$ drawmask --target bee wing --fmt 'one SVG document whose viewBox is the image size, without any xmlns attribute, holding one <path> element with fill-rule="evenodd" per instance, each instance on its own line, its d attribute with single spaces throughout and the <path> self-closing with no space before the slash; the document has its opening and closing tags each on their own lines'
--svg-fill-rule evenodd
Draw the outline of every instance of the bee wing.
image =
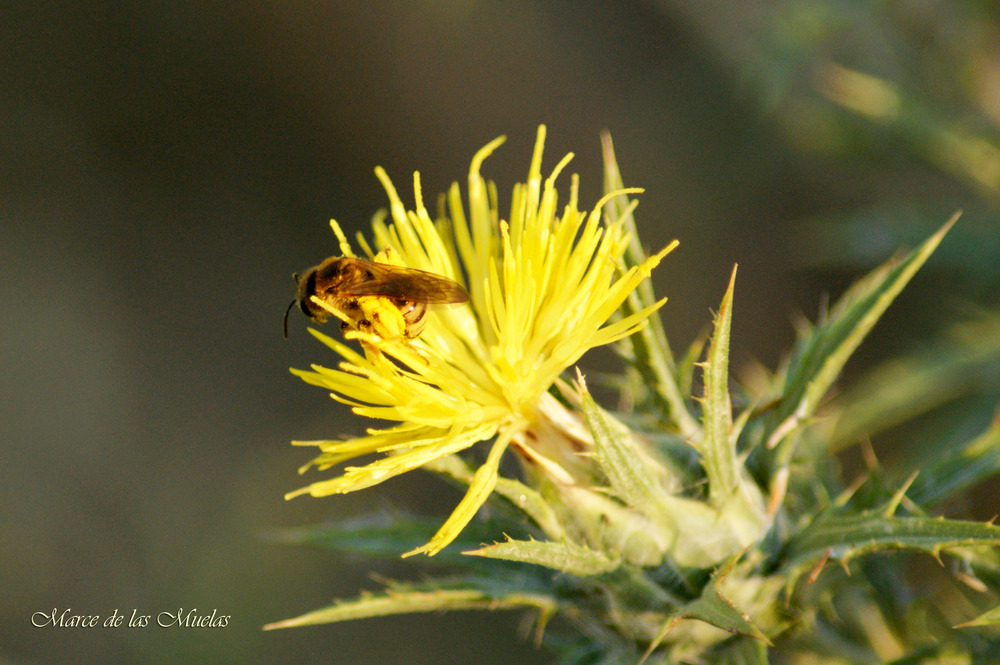
<svg viewBox="0 0 1000 665">
<path fill-rule="evenodd" d="M 441 275 L 417 269 L 357 259 L 364 262 L 364 267 L 371 275 L 371 279 L 356 282 L 341 289 L 340 294 L 344 296 L 379 296 L 432 304 L 456 304 L 466 302 L 469 298 L 467 291 L 458 283 Z"/>
</svg>

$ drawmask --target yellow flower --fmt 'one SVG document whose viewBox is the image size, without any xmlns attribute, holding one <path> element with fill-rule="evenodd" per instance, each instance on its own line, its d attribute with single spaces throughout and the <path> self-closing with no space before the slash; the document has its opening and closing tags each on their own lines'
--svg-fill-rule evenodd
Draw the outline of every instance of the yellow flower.
<svg viewBox="0 0 1000 665">
<path fill-rule="evenodd" d="M 610 323 L 613 313 L 677 242 L 650 257 L 644 264 L 625 269 L 622 258 L 630 239 L 622 219 L 602 221 L 601 208 L 614 196 L 642 191 L 631 188 L 608 194 L 589 212 L 577 210 L 577 177 L 573 176 L 569 199 L 558 215 L 555 179 L 573 156 L 568 154 L 543 183 L 541 169 L 545 127 L 539 129 L 527 182 L 514 187 L 509 222 L 500 220 L 497 191 L 480 176 L 481 163 L 505 140 L 502 136 L 482 148 L 473 159 L 469 175 L 468 214 L 463 206 L 457 182 L 452 185 L 437 220 L 433 221 L 423 203 L 418 172 L 414 174 L 415 210 L 406 210 L 384 170 L 375 169 L 390 198 L 389 225 L 384 213 L 373 221 L 375 247 L 391 247 L 402 265 L 443 275 L 467 286 L 471 300 L 464 305 L 432 311 L 420 336 L 407 344 L 354 331 L 347 336 L 362 340 L 362 352 L 314 330 L 310 331 L 343 358 L 336 370 L 314 365 L 312 371 L 291 370 L 307 382 L 330 390 L 333 398 L 352 406 L 356 414 L 397 422 L 393 427 L 369 430 L 366 436 L 345 441 L 296 442 L 320 447 L 322 453 L 308 465 L 324 469 L 375 451 L 386 456 L 363 466 L 347 467 L 339 477 L 314 483 L 288 494 L 321 496 L 360 490 L 487 440 L 494 440 L 486 460 L 475 473 L 466 496 L 429 543 L 408 553 L 436 554 L 458 535 L 495 488 L 501 454 L 512 444 L 563 482 L 573 482 L 567 472 L 533 448 L 531 431 L 554 400 L 544 398 L 554 382 L 588 350 L 621 339 L 645 326 L 645 319 L 666 300 Z M 345 256 L 353 253 L 337 224 L 332 222 Z M 358 242 L 370 258 L 375 253 L 359 233 Z"/>
</svg>

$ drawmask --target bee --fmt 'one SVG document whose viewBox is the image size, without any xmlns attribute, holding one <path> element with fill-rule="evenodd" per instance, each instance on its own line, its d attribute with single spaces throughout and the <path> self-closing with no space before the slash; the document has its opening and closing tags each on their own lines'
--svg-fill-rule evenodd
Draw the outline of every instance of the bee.
<svg viewBox="0 0 1000 665">
<path fill-rule="evenodd" d="M 340 319 L 342 330 L 356 330 L 390 340 L 410 340 L 419 336 L 425 326 L 428 306 L 437 305 L 460 304 L 469 301 L 469 294 L 462 285 L 441 275 L 400 265 L 387 247 L 376 256 L 374 261 L 355 257 L 332 257 L 294 277 L 297 283 L 297 295 L 285 312 L 285 335 L 287 339 L 288 314 L 296 304 L 308 318 L 319 323 L 325 322 L 332 313 Z"/>
</svg>

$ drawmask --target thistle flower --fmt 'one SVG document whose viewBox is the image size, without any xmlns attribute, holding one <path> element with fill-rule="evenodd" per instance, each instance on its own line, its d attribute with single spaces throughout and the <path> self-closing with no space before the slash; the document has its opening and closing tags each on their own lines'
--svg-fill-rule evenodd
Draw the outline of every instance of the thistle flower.
<svg viewBox="0 0 1000 665">
<path fill-rule="evenodd" d="M 590 349 L 615 342 L 639 330 L 665 298 L 612 321 L 624 301 L 677 242 L 627 269 L 622 259 L 631 240 L 624 217 L 602 219 L 604 206 L 617 195 L 639 193 L 639 189 L 622 189 L 605 195 L 589 212 L 578 210 L 578 179 L 573 176 L 568 200 L 559 212 L 556 180 L 573 156 L 568 154 L 543 181 L 541 167 L 545 129 L 541 126 L 526 183 L 515 186 L 508 221 L 500 218 L 498 193 L 480 174 L 481 163 L 505 140 L 498 137 L 475 154 L 469 174 L 467 213 L 457 183 L 452 186 L 436 221 L 432 220 L 422 198 L 419 173 L 414 173 L 415 209 L 407 210 L 385 171 L 375 169 L 390 199 L 389 223 L 382 213 L 373 220 L 374 244 L 377 249 L 391 248 L 399 264 L 439 274 L 464 284 L 471 295 L 466 305 L 434 311 L 420 337 L 406 344 L 353 330 L 346 337 L 362 341 L 362 352 L 317 331 L 311 332 L 342 358 L 335 369 L 314 365 L 311 371 L 292 370 L 307 382 L 330 390 L 333 398 L 351 406 L 356 414 L 398 423 L 346 441 L 296 442 L 319 447 L 322 453 L 309 464 L 323 470 L 372 452 L 385 456 L 363 466 L 348 466 L 339 477 L 315 482 L 286 496 L 319 496 L 357 491 L 464 450 L 480 442 L 492 440 L 487 458 L 475 472 L 465 497 L 430 541 L 407 554 L 436 553 L 453 541 L 495 489 L 501 455 L 512 445 L 528 460 L 560 483 L 573 484 L 573 476 L 557 452 L 538 447 L 536 431 L 564 418 L 560 405 L 548 393 L 562 373 Z M 331 222 L 345 256 L 355 255 L 336 222 Z M 357 242 L 370 258 L 375 252 L 360 233 Z"/>
<path fill-rule="evenodd" d="M 662 304 L 644 279 L 673 245 L 646 259 L 634 234 L 633 209 L 605 135 L 605 195 L 588 214 L 577 209 L 576 180 L 558 218 L 554 184 L 568 157 L 542 182 L 542 127 L 526 185 L 515 188 L 509 221 L 500 221 L 497 193 L 478 174 L 482 161 L 501 141 L 490 143 L 472 161 L 467 214 L 455 185 L 434 222 L 425 209 L 415 176 L 416 210 L 407 212 L 384 172 L 377 171 L 390 196 L 391 223 L 376 217 L 373 236 L 382 258 L 463 282 L 472 296 L 467 304 L 433 313 L 418 339 L 373 336 L 374 325 L 346 333 L 362 351 L 315 332 L 343 359 L 336 368 L 297 373 L 365 415 L 398 423 L 346 442 L 314 442 L 323 452 L 311 465 L 326 468 L 375 451 L 385 457 L 294 493 L 326 494 L 360 489 L 419 466 L 452 477 L 470 488 L 454 513 L 419 552 L 435 554 L 461 534 L 458 545 L 440 554 L 450 565 L 447 577 L 428 575 L 415 582 L 387 581 L 384 593 L 367 594 L 267 626 L 279 628 L 412 612 L 525 608 L 538 610 L 537 634 L 568 663 L 785 662 L 937 662 L 961 654 L 963 662 L 993 662 L 1000 649 L 996 592 L 1000 583 L 1000 526 L 934 517 L 947 497 L 997 474 L 1000 464 L 1000 417 L 973 439 L 954 433 L 951 417 L 933 433 L 933 445 L 913 446 L 910 464 L 883 469 L 869 447 L 862 478 L 840 478 L 837 456 L 869 436 L 968 390 L 985 376 L 1000 376 L 1000 315 L 973 322 L 958 340 L 904 362 L 907 381 L 899 381 L 900 366 L 890 364 L 857 390 L 826 399 L 849 357 L 949 231 L 958 215 L 912 251 L 876 269 L 845 292 L 814 327 L 803 323 L 799 340 L 779 370 L 741 388 L 729 380 L 729 353 L 736 270 L 716 313 L 709 341 L 697 339 L 677 362 L 654 313 Z M 401 514 L 312 527 L 288 534 L 290 539 L 355 554 L 395 557 L 414 531 L 429 532 L 422 518 Z M 562 377 L 586 350 L 613 341 L 626 362 L 627 413 L 609 413 L 594 403 L 579 372 L 572 387 Z M 873 553 L 930 553 L 942 564 L 940 576 L 909 576 Z M 498 461 L 508 447 L 523 461 L 518 478 L 498 476 Z M 461 450 L 492 439 L 485 463 L 476 468 Z M 550 615 L 566 617 L 571 634 L 543 635 Z M 392 316 L 391 303 L 367 302 L 360 310 Z M 467 523 L 491 494 L 497 495 L 484 519 Z M 373 257 L 372 247 L 359 235 L 361 250 Z M 334 223 L 345 255 L 352 250 Z"/>
</svg>

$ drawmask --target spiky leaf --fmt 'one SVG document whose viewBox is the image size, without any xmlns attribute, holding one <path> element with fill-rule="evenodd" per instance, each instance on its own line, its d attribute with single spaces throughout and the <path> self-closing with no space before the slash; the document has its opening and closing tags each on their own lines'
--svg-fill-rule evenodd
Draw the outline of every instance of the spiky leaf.
<svg viewBox="0 0 1000 665">
<path fill-rule="evenodd" d="M 971 441 L 961 450 L 937 459 L 928 460 L 913 484 L 907 496 L 912 500 L 922 505 L 932 504 L 953 496 L 958 492 L 974 485 L 1000 472 L 1000 417 L 994 419 L 985 431 Z"/>
<path fill-rule="evenodd" d="M 580 379 L 580 394 L 585 418 L 594 440 L 594 458 L 608 479 L 611 492 L 627 505 L 639 508 L 668 533 L 675 531 L 670 505 L 672 500 L 663 489 L 654 470 L 657 466 L 630 438 L 628 430 L 611 420 L 597 405 Z"/>
<path fill-rule="evenodd" d="M 941 551 L 950 548 L 977 545 L 1000 545 L 1000 527 L 984 523 L 924 517 L 890 517 L 874 511 L 856 515 L 820 517 L 790 540 L 780 554 L 780 568 L 786 571 L 802 566 L 810 566 L 827 558 L 846 562 L 852 557 L 880 550 L 901 549 L 916 549 L 936 555 Z"/>
<path fill-rule="evenodd" d="M 966 627 L 981 626 L 996 625 L 1000 625 L 1000 605 L 982 614 L 970 621 L 958 625 L 957 628 Z"/>
<path fill-rule="evenodd" d="M 838 450 L 921 415 L 969 396 L 996 394 L 1000 388 L 1000 312 L 977 312 L 973 317 L 950 328 L 943 340 L 921 343 L 917 350 L 906 356 L 889 359 L 867 372 L 861 380 L 837 398 L 829 433 L 831 449 Z"/>
<path fill-rule="evenodd" d="M 843 295 L 831 312 L 828 320 L 817 327 L 797 350 L 788 368 L 782 405 L 779 410 L 781 421 L 773 430 L 768 440 L 769 447 L 774 447 L 805 420 L 813 416 L 821 399 L 839 375 L 844 365 L 881 316 L 917 271 L 929 257 L 958 218 L 958 212 L 941 229 L 900 261 L 889 261 L 858 282 Z"/>
<path fill-rule="evenodd" d="M 691 438 L 699 436 L 699 429 L 696 421 L 689 411 L 680 389 L 673 356 L 660 317 L 653 316 L 648 319 L 648 324 L 633 335 L 620 341 L 620 345 L 627 349 L 626 356 L 631 358 L 634 366 L 652 388 L 652 392 L 662 410 L 667 413 L 682 435 Z M 635 203 L 630 201 L 627 195 L 622 194 L 611 199 L 606 206 L 611 219 L 623 219 L 630 236 L 630 243 L 625 254 L 626 263 L 631 266 L 643 265 L 647 258 L 639 239 L 633 215 Z M 606 131 L 602 136 L 602 143 L 604 166 L 604 189 L 606 193 L 625 190 L 610 136 Z M 639 284 L 623 305 L 622 311 L 625 317 L 657 303 L 651 282 L 647 280 Z"/>
<path fill-rule="evenodd" d="M 732 301 L 736 272 L 734 267 L 727 290 L 719 308 L 704 370 L 705 395 L 703 401 L 703 425 L 704 435 L 699 446 L 709 483 L 710 499 L 717 507 L 724 505 L 737 490 L 738 476 L 738 464 L 734 442 L 731 438 L 732 418 L 728 380 L 730 328 L 732 315 Z"/>
<path fill-rule="evenodd" d="M 612 571 L 619 566 L 620 562 L 590 548 L 565 541 L 558 542 L 538 541 L 523 541 L 508 539 L 508 541 L 463 553 L 469 555 L 540 565 L 578 576 L 590 576 Z"/>
<path fill-rule="evenodd" d="M 676 610 L 647 649 L 646 656 L 652 653 L 673 628 L 681 621 L 687 619 L 696 619 L 730 632 L 754 638 L 768 644 L 767 638 L 745 613 L 736 608 L 730 600 L 722 593 L 720 585 L 736 564 L 738 557 L 733 557 L 727 565 L 714 573 L 709 583 L 705 585 L 700 596 Z"/>
<path fill-rule="evenodd" d="M 549 614 L 556 608 L 553 600 L 542 595 L 516 594 L 499 597 L 494 597 L 477 590 L 467 589 L 432 589 L 428 590 L 410 590 L 399 592 L 390 591 L 384 594 L 367 594 L 350 601 L 345 601 L 289 619 L 265 625 L 265 630 L 331 623 L 399 614 L 434 612 L 453 610 L 513 609 L 531 607 L 539 608 L 545 614 Z"/>
</svg>

